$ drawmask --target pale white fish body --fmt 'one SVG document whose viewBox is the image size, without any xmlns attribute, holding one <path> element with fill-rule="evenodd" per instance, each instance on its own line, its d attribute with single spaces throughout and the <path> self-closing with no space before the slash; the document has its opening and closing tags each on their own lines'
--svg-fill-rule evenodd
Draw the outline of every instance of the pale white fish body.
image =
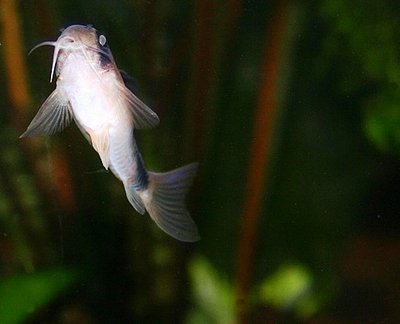
<svg viewBox="0 0 400 324">
<path fill-rule="evenodd" d="M 83 135 L 87 138 L 98 153 L 105 168 L 110 168 L 114 175 L 123 182 L 128 200 L 137 211 L 142 214 L 147 210 L 151 217 L 161 229 L 178 240 L 191 242 L 199 239 L 197 228 L 185 206 L 184 198 L 191 184 L 197 169 L 196 162 L 166 173 L 155 173 L 146 170 L 133 135 L 133 129 L 155 127 L 158 123 L 158 116 L 133 94 L 125 85 L 103 35 L 98 36 L 96 30 L 90 26 L 72 25 L 64 30 L 56 42 L 45 42 L 35 46 L 33 50 L 42 45 L 51 45 L 55 47 L 53 61 L 51 80 L 55 72 L 57 79 L 57 87 L 43 104 L 26 131 L 21 137 L 47 135 L 63 130 L 73 118 Z"/>
<path fill-rule="evenodd" d="M 57 80 L 57 89 L 61 95 L 67 99 L 71 106 L 72 113 L 75 121 L 79 127 L 89 138 L 93 146 L 100 156 L 104 166 L 107 170 L 111 166 L 113 173 L 122 181 L 134 176 L 135 168 L 134 163 L 128 168 L 124 165 L 120 165 L 119 160 L 111 156 L 118 153 L 118 149 L 127 156 L 133 156 L 134 145 L 133 128 L 133 118 L 126 101 L 121 99 L 119 88 L 123 88 L 124 86 L 122 79 L 118 77 L 118 70 L 112 69 L 105 72 L 95 70 L 92 65 L 88 63 L 86 57 L 80 52 L 75 53 L 71 53 L 64 61 Z M 109 143 L 105 146 L 101 143 Z M 124 144 L 122 148 L 120 143 Z M 119 83 L 119 87 L 115 86 Z"/>
<path fill-rule="evenodd" d="M 57 82 L 57 88 L 62 95 L 68 98 L 73 112 L 74 118 L 86 130 L 98 131 L 106 126 L 115 127 L 127 117 L 131 118 L 131 114 L 120 104 L 115 92 L 113 84 L 116 80 L 111 75 L 98 76 L 88 64 L 78 55 L 70 54 L 66 61 Z M 131 119 L 127 127 L 132 127 Z"/>
</svg>

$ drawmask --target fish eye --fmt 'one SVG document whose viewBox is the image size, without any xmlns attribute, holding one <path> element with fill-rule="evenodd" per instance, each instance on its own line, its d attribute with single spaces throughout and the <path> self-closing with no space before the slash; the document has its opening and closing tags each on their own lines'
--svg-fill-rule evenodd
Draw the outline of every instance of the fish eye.
<svg viewBox="0 0 400 324">
<path fill-rule="evenodd" d="M 104 35 L 100 35 L 98 40 L 100 45 L 103 46 L 106 44 L 106 37 Z"/>
</svg>

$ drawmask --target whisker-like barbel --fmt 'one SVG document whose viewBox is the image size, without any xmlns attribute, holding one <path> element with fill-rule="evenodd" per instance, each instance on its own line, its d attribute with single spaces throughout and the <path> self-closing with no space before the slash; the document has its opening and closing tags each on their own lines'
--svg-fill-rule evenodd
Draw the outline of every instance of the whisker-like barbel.
<svg viewBox="0 0 400 324">
<path fill-rule="evenodd" d="M 45 41 L 43 42 L 38 44 L 33 47 L 28 53 L 29 56 L 33 51 L 42 46 L 46 46 L 47 45 L 51 46 L 55 46 L 57 42 L 51 41 Z"/>
<path fill-rule="evenodd" d="M 59 42 L 51 41 L 47 41 L 40 43 L 35 46 L 29 51 L 28 55 L 29 55 L 35 50 L 40 47 L 48 45 L 49 46 L 54 46 L 55 48 L 54 55 L 53 53 L 52 71 L 51 69 L 50 83 L 52 82 L 56 64 L 59 50 L 60 49 L 58 43 Z"/>
</svg>

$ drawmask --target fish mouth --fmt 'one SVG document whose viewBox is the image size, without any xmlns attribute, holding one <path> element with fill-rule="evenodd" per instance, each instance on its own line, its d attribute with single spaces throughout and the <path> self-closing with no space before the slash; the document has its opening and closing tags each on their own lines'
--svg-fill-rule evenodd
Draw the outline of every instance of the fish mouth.
<svg viewBox="0 0 400 324">
<path fill-rule="evenodd" d="M 79 41 L 75 41 L 73 38 L 66 36 L 68 37 L 61 37 L 56 41 L 45 41 L 38 44 L 31 49 L 28 54 L 29 55 L 35 50 L 40 47 L 45 46 L 53 46 L 54 48 L 51 73 L 50 80 L 50 84 L 53 80 L 54 76 L 58 58 L 61 50 L 81 50 L 88 61 L 89 61 L 88 53 L 84 50 L 92 51 L 98 54 L 107 58 L 112 62 L 112 56 L 109 52 L 93 46 L 87 45 Z"/>
</svg>

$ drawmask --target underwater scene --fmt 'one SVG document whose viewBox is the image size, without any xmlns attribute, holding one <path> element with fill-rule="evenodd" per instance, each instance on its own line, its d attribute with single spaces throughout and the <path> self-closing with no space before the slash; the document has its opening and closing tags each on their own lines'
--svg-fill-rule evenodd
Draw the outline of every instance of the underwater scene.
<svg viewBox="0 0 400 324">
<path fill-rule="evenodd" d="M 205 0 L 188 1 L 156 0 L 87 1 L 69 0 L 31 1 L 0 0 L 0 323 L 188 323 L 396 323 L 400 318 L 400 7 L 395 0 L 227 1 Z"/>
</svg>

